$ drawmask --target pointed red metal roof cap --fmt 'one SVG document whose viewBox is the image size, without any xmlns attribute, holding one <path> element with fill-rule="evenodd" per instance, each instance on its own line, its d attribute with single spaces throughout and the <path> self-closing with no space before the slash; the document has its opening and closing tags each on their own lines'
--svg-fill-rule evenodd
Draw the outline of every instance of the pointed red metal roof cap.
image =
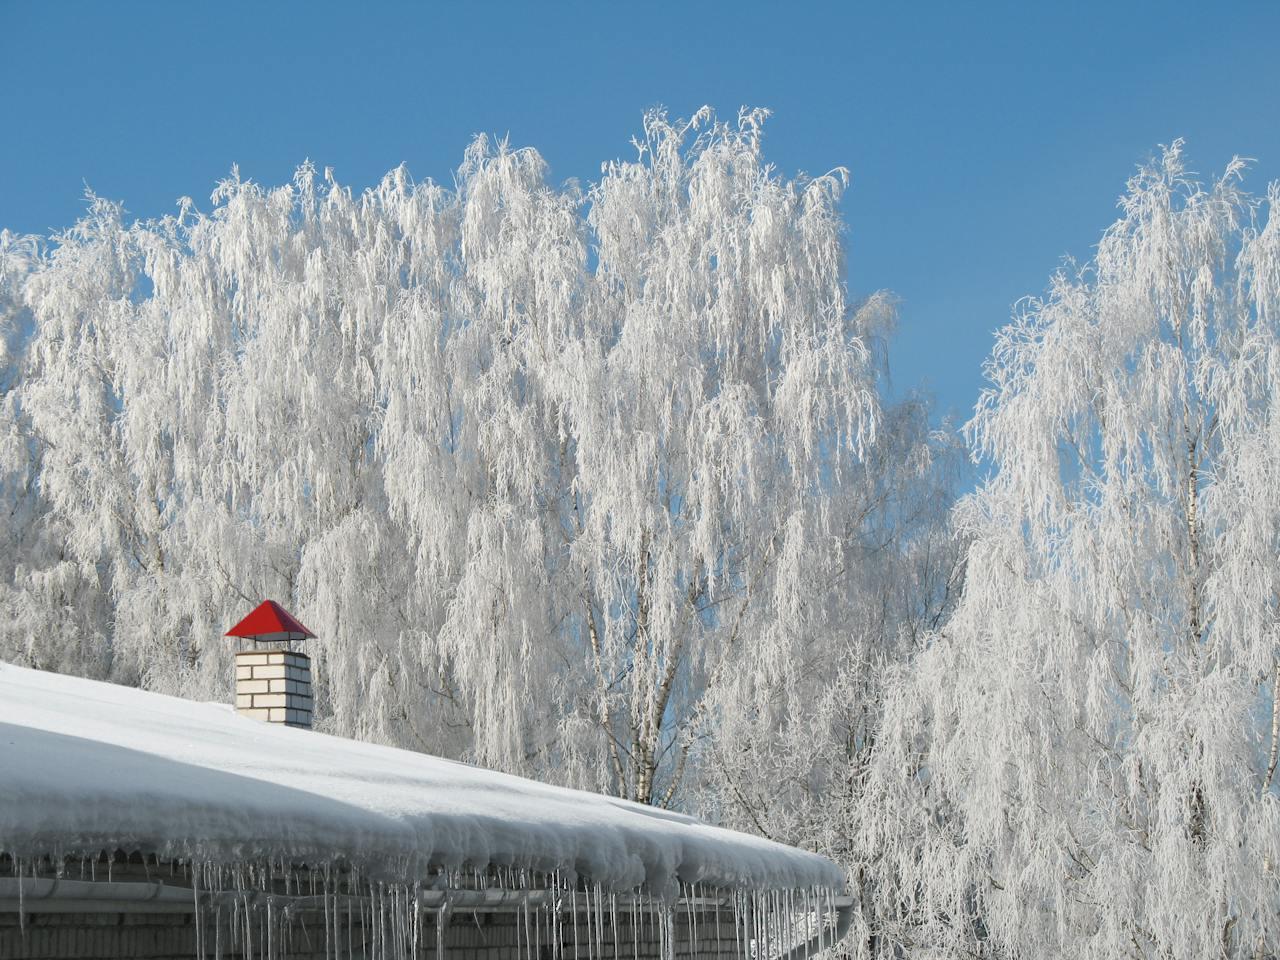
<svg viewBox="0 0 1280 960">
<path fill-rule="evenodd" d="M 274 601 L 267 599 L 227 632 L 226 636 L 249 638 L 270 634 L 293 633 L 301 634 L 308 638 L 317 636 Z"/>
</svg>

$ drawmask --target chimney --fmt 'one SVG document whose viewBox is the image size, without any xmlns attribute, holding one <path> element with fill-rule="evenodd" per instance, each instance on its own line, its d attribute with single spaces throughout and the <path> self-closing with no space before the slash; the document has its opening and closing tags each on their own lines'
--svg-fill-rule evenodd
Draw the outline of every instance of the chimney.
<svg viewBox="0 0 1280 960">
<path fill-rule="evenodd" d="M 312 724 L 312 704 L 310 659 L 306 654 L 292 650 L 292 643 L 316 636 L 273 600 L 265 600 L 226 634 L 241 639 L 242 647 L 235 655 L 236 695 L 236 713 L 256 719 L 295 727 L 310 728 Z M 248 648 L 243 648 L 244 640 L 252 641 Z"/>
</svg>

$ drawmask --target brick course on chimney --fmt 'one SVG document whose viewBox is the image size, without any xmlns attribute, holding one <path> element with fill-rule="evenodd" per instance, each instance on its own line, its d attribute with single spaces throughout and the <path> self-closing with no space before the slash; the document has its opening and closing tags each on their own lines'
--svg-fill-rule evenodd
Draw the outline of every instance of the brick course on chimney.
<svg viewBox="0 0 1280 960">
<path fill-rule="evenodd" d="M 285 650 L 249 650 L 235 654 L 236 688 L 236 709 L 239 714 L 260 720 L 310 729 L 312 722 L 312 704 L 310 658 L 306 654 Z"/>
</svg>

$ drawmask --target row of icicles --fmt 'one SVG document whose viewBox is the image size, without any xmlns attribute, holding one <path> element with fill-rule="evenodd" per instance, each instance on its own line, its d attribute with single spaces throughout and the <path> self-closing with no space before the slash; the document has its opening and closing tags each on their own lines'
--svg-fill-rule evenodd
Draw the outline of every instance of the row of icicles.
<svg viewBox="0 0 1280 960">
<path fill-rule="evenodd" d="M 150 880 L 162 880 L 165 874 L 194 891 L 195 960 L 323 958 L 327 960 L 416 960 L 430 956 L 444 960 L 451 949 L 474 951 L 488 946 L 525 960 L 671 960 L 693 956 L 770 960 L 798 950 L 803 957 L 835 945 L 830 939 L 836 916 L 835 891 L 823 888 L 775 891 L 734 890 L 680 883 L 675 897 L 660 897 L 644 892 L 617 893 L 559 872 L 545 873 L 518 868 L 433 871 L 422 883 L 380 881 L 338 861 L 301 868 L 283 861 L 233 863 L 165 861 L 143 862 Z M 75 860 L 0 858 L 9 861 L 15 877 L 75 877 Z M 80 879 L 112 881 L 116 866 L 111 857 L 79 859 Z M 468 905 L 465 898 L 487 891 L 497 893 L 504 904 L 497 922 L 483 923 L 494 911 Z M 470 925 L 487 937 L 507 936 L 497 943 L 450 944 L 450 930 Z"/>
</svg>

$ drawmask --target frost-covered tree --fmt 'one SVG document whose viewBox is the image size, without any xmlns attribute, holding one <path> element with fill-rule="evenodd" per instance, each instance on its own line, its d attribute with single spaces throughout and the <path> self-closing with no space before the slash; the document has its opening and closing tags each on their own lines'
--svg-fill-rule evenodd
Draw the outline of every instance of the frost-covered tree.
<svg viewBox="0 0 1280 960">
<path fill-rule="evenodd" d="M 34 433 L 29 408 L 22 393 L 29 349 L 34 333 L 34 318 L 24 303 L 25 286 L 41 265 L 41 249 L 35 238 L 17 236 L 0 230 L 0 519 L 0 657 L 40 668 L 100 676 L 107 670 L 110 652 L 104 627 L 108 611 L 94 564 L 81 563 L 68 548 L 69 526 L 53 512 L 41 493 L 40 480 L 46 449 Z"/>
<path fill-rule="evenodd" d="M 1058 273 L 1045 299 L 1029 301 L 999 337 L 987 370 L 992 382 L 968 428 L 975 452 L 990 463 L 993 473 L 957 510 L 958 523 L 971 539 L 964 591 L 954 616 L 893 689 L 872 785 L 880 815 L 862 825 L 862 855 L 881 880 L 868 911 L 874 931 L 922 956 L 1271 957 L 1280 949 L 1280 796 L 1275 775 L 1280 574 L 1280 190 L 1261 203 L 1241 191 L 1239 161 L 1207 187 L 1186 175 L 1177 143 L 1130 181 L 1120 219 L 1105 233 L 1091 265 Z"/>
<path fill-rule="evenodd" d="M 861 823 L 882 818 L 881 797 L 866 787 L 877 753 L 877 740 L 896 667 L 914 657 L 955 602 L 963 571 L 963 541 L 953 534 L 949 514 L 963 469 L 960 439 L 950 429 L 932 430 L 930 404 L 914 396 L 884 409 L 875 440 L 863 458 L 859 481 L 845 490 L 839 564 L 817 573 L 804 603 L 815 608 L 810 620 L 821 624 L 795 654 L 770 669 L 738 670 L 712 693 L 714 720 L 701 733 L 696 794 L 702 812 L 717 822 L 820 852 L 849 867 L 851 888 L 870 902 L 881 880 L 858 845 Z M 867 913 L 851 932 L 850 950 L 875 941 Z"/>
<path fill-rule="evenodd" d="M 633 161 L 611 163 L 588 189 L 552 186 L 539 154 L 477 139 L 449 187 L 414 182 L 402 168 L 358 194 L 307 164 L 288 185 L 268 189 L 234 175 L 218 186 L 208 213 L 186 200 L 174 217 L 127 225 L 119 206 L 93 198 L 85 219 L 28 259 L 19 297 L 31 330 L 15 392 L 34 451 L 43 523 L 89 602 L 100 672 L 174 693 L 226 696 L 231 645 L 220 633 L 263 595 L 280 599 L 316 631 L 321 714 L 329 728 L 663 803 L 675 803 L 711 713 L 726 708 L 719 689 L 752 669 L 761 689 L 807 649 L 826 646 L 841 629 L 831 598 L 853 582 L 841 575 L 880 412 L 864 334 L 887 313 L 883 298 L 849 304 L 838 205 L 844 173 L 786 179 L 763 161 L 760 111 L 725 125 L 704 111 L 687 123 L 649 115 Z M 52 604 L 14 582 L 38 616 L 20 628 L 32 639 L 59 617 Z"/>
<path fill-rule="evenodd" d="M 868 354 L 861 336 L 884 309 L 879 298 L 851 310 L 844 289 L 842 232 L 835 205 L 843 183 L 841 173 L 796 182 L 779 179 L 760 159 L 760 113 L 751 113 L 735 132 L 716 125 L 688 145 L 688 131 L 651 116 L 637 162 L 610 165 L 590 196 L 589 224 L 599 251 L 588 326 L 559 380 L 575 473 L 563 514 L 571 574 L 580 580 L 577 625 L 595 664 L 592 711 L 570 719 L 596 723 L 606 733 L 603 756 L 587 759 L 613 773 L 606 785 L 638 800 L 670 803 L 710 698 L 748 665 L 766 675 L 832 633 L 812 584 L 837 562 L 848 489 L 860 481 L 857 458 L 871 437 L 877 406 Z M 673 759 L 665 784 L 657 781 L 666 756 Z"/>
</svg>

